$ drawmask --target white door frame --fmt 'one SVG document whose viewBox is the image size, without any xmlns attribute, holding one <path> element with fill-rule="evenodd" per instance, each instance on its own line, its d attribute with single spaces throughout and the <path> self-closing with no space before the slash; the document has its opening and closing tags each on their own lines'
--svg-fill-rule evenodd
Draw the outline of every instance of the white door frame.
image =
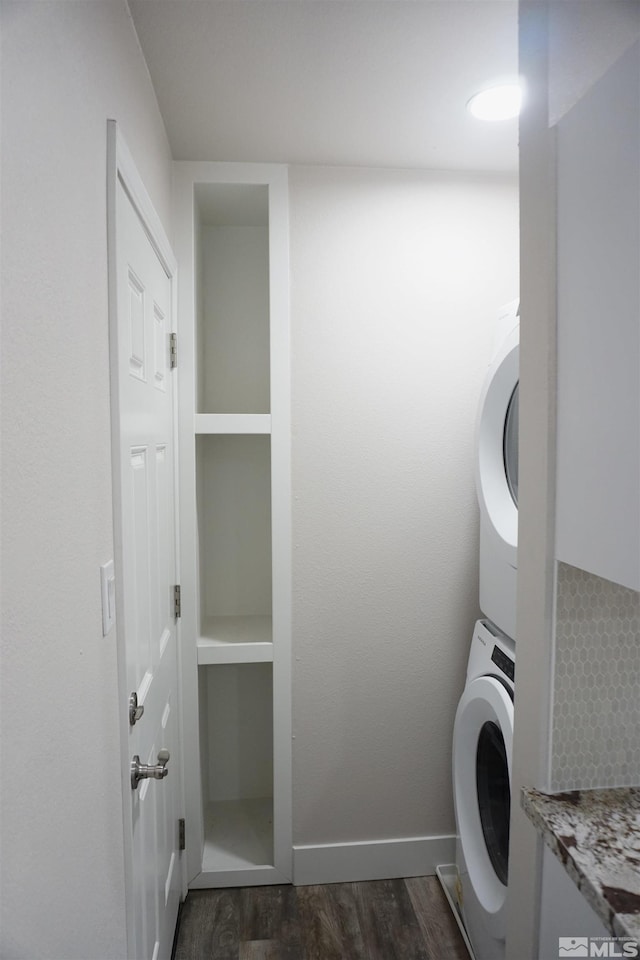
<svg viewBox="0 0 640 960">
<path fill-rule="evenodd" d="M 117 378 L 116 332 L 117 328 L 117 275 L 112 267 L 116 262 L 116 198 L 118 181 L 122 185 L 139 217 L 152 246 L 172 284 L 173 329 L 177 330 L 177 263 L 164 229 L 115 120 L 107 120 L 107 229 L 109 271 L 108 284 L 110 360 L 112 477 L 120 476 L 120 453 L 116 427 L 120 417 Z M 128 692 L 126 673 L 126 657 L 123 634 L 117 630 L 117 622 L 123 623 L 123 590 L 121 557 L 123 548 L 122 523 L 122 508 L 118 486 L 114 484 L 112 495 L 116 590 L 116 634 L 118 673 L 118 690 L 123 809 L 123 835 L 128 956 L 132 958 L 134 949 L 133 880 L 133 859 L 130 841 L 132 830 L 130 797 L 131 793 L 129 745 Z M 180 745 L 180 761 L 178 765 L 180 808 L 185 810 L 183 748 L 182 700 L 181 695 L 178 707 L 178 726 Z M 176 444 L 174 487 L 176 500 L 176 576 L 180 583 L 178 449 Z M 178 634 L 177 691 L 181 694 L 180 620 L 176 626 Z M 186 870 L 186 857 L 183 857 L 181 884 L 183 898 L 187 893 Z M 177 388 L 174 392 L 174 431 L 178 438 Z"/>
</svg>

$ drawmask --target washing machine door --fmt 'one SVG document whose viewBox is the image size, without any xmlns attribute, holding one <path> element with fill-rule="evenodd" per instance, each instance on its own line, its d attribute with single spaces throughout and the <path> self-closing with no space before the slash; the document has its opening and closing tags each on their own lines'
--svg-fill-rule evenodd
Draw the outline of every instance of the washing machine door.
<svg viewBox="0 0 640 960">
<path fill-rule="evenodd" d="M 517 568 L 518 435 L 519 325 L 516 324 L 504 341 L 489 370 L 481 394 L 476 432 L 477 455 L 476 460 L 476 485 L 479 504 L 485 522 L 493 529 L 501 544 L 505 560 L 513 567 Z"/>
<path fill-rule="evenodd" d="M 512 749 L 513 737 L 513 703 L 509 692 L 501 680 L 493 676 L 483 676 L 473 680 L 465 689 L 457 709 L 454 730 L 453 770 L 455 811 L 458 831 L 470 881 L 484 914 L 485 925 L 490 934 L 497 939 L 504 938 L 506 931 L 505 903 L 507 891 Z"/>
</svg>

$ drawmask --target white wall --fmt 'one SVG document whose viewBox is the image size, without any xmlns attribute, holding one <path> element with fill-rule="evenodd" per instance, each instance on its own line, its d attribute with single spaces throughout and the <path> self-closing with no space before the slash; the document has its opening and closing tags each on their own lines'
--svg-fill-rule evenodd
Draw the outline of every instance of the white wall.
<svg viewBox="0 0 640 960">
<path fill-rule="evenodd" d="M 269 251 L 267 226 L 242 225 L 204 226 L 202 232 L 202 255 L 207 265 L 203 273 L 203 306 L 207 320 L 202 325 L 202 346 L 199 359 L 199 386 L 202 392 L 201 412 L 268 413 L 270 401 L 269 366 Z"/>
<path fill-rule="evenodd" d="M 2 760 L 2 934 L 0 953 L 4 958 L 113 958 L 126 955 L 118 709 L 116 682 L 115 631 L 102 639 L 98 567 L 112 556 L 106 245 L 106 120 L 118 120 L 163 222 L 169 227 L 170 181 L 169 149 L 155 98 L 124 2 L 20 2 L 2 4 L 3 509 Z"/>
<path fill-rule="evenodd" d="M 454 833 L 451 785 L 451 734 L 477 608 L 478 517 L 473 480 L 475 408 L 489 356 L 496 309 L 518 294 L 517 188 L 515 181 L 400 170 L 294 167 L 290 173 L 293 381 L 294 607 L 294 841 L 298 844 L 325 844 Z"/>
</svg>

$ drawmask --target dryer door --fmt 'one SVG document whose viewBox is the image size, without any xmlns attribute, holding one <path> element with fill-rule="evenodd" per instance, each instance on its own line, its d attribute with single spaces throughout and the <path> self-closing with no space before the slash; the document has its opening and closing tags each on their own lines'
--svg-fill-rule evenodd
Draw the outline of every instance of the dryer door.
<svg viewBox="0 0 640 960">
<path fill-rule="evenodd" d="M 509 692 L 501 680 L 492 676 L 483 676 L 473 680 L 465 689 L 457 709 L 454 730 L 453 768 L 455 810 L 459 836 L 470 880 L 478 900 L 484 912 L 485 925 L 493 937 L 505 938 L 505 905 L 507 890 L 512 748 L 513 736 L 513 703 Z"/>
<path fill-rule="evenodd" d="M 505 559 L 512 567 L 517 568 L 517 530 L 518 522 L 517 505 L 518 483 L 518 391 L 519 365 L 519 328 L 517 325 L 508 336 L 490 368 L 486 378 L 480 402 L 477 430 L 476 487 L 480 507 L 484 519 L 495 532 L 501 543 Z"/>
</svg>

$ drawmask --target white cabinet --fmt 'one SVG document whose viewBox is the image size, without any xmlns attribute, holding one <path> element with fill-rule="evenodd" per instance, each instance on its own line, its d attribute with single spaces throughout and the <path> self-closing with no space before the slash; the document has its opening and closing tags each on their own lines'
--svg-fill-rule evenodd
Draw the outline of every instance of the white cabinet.
<svg viewBox="0 0 640 960">
<path fill-rule="evenodd" d="M 633 589 L 640 590 L 640 176 L 640 45 L 636 42 L 557 125 L 558 289 L 557 500 L 557 557 L 562 561 Z"/>
<path fill-rule="evenodd" d="M 600 941 L 610 939 L 611 935 L 564 868 L 551 851 L 545 846 L 543 850 L 540 909 L 539 945 L 538 956 L 539 960 L 558 960 L 560 945 L 564 946 L 564 956 L 570 956 L 571 940 L 594 938 Z M 584 956 L 585 952 L 579 953 L 576 948 L 573 956 Z M 621 949 L 619 945 L 615 949 Z"/>
<path fill-rule="evenodd" d="M 174 216 L 176 252 L 179 264 L 180 488 L 181 524 L 182 648 L 188 877 L 191 887 L 250 885 L 291 880 L 291 647 L 290 408 L 287 171 L 282 166 L 179 162 L 174 165 Z"/>
</svg>

